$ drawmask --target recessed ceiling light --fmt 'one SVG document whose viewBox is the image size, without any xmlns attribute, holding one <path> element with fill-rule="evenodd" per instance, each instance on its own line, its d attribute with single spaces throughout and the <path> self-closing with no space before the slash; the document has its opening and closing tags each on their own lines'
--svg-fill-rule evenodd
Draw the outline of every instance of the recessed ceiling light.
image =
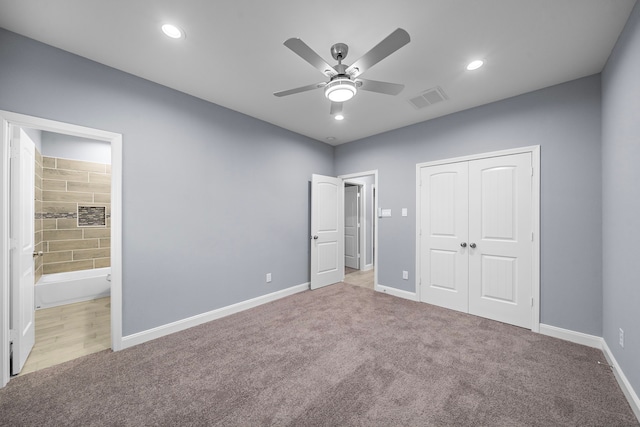
<svg viewBox="0 0 640 427">
<path fill-rule="evenodd" d="M 335 120 L 336 120 L 340 121 L 344 119 L 344 116 L 342 114 L 338 114 L 334 116 Z"/>
<path fill-rule="evenodd" d="M 335 137 L 331 136 L 325 138 L 327 139 L 325 140 L 330 141 L 335 141 L 336 139 Z"/>
<path fill-rule="evenodd" d="M 172 24 L 163 24 L 161 28 L 164 34 L 171 38 L 177 39 L 185 37 L 184 36 L 184 32 L 178 27 Z"/>
<path fill-rule="evenodd" d="M 467 65 L 466 69 L 470 71 L 475 70 L 483 66 L 484 62 L 483 60 L 474 60 Z"/>
</svg>

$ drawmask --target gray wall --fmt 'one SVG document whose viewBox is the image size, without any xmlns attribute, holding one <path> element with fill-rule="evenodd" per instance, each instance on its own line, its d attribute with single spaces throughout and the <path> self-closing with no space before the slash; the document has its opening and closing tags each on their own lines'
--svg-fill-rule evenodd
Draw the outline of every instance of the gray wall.
<svg viewBox="0 0 640 427">
<path fill-rule="evenodd" d="M 46 131 L 42 132 L 42 156 L 79 160 L 105 164 L 111 164 L 111 148 L 110 143 L 106 142 L 60 134 Z"/>
<path fill-rule="evenodd" d="M 640 394 L 640 77 L 640 4 L 636 5 L 602 74 L 603 95 L 602 118 L 603 210 L 603 337 L 636 392 Z M 622 349 L 618 343 L 618 328 L 624 329 L 625 345 Z"/>
<path fill-rule="evenodd" d="M 12 59 L 0 62 L 0 109 L 121 133 L 123 138 L 123 334 L 127 335 L 306 282 L 309 278 L 309 181 L 312 173 L 333 175 L 333 148 L 266 123 L 0 29 L 0 57 Z M 265 284 L 266 272 L 272 272 L 273 283 Z"/>
<path fill-rule="evenodd" d="M 344 174 L 364 170 L 379 169 L 379 207 L 392 209 L 392 218 L 379 218 L 378 275 L 380 284 L 414 292 L 416 210 L 415 163 L 525 146 L 541 145 L 541 321 L 546 324 L 599 336 L 602 332 L 601 168 L 600 119 L 600 76 L 596 75 L 411 126 L 337 147 L 335 153 L 335 173 Z M 401 207 L 409 207 L 409 217 L 400 217 Z M 410 271 L 410 281 L 402 280 L 402 270 Z"/>
</svg>

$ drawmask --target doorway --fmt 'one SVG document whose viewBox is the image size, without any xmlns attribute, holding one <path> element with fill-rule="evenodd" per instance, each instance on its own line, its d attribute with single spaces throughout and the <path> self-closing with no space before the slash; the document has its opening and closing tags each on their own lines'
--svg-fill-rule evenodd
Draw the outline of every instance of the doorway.
<svg viewBox="0 0 640 427">
<path fill-rule="evenodd" d="M 12 375 L 18 368 L 21 375 L 59 364 L 89 354 L 111 348 L 110 333 L 110 293 L 111 149 L 110 142 L 81 138 L 52 132 L 29 130 L 35 145 L 35 248 L 34 252 L 35 286 L 35 343 L 22 368 L 12 357 Z"/>
<path fill-rule="evenodd" d="M 10 378 L 11 346 L 20 344 L 16 341 L 16 332 L 11 329 L 11 320 L 9 314 L 14 307 L 11 298 L 12 279 L 9 272 L 13 267 L 12 262 L 13 240 L 11 228 L 12 210 L 11 189 L 12 179 L 10 173 L 12 137 L 15 129 L 24 128 L 81 138 L 106 142 L 111 145 L 111 219 L 110 246 L 111 271 L 110 275 L 111 285 L 110 324 L 111 334 L 110 347 L 115 351 L 122 348 L 122 289 L 121 285 L 122 269 L 122 232 L 121 228 L 122 202 L 122 136 L 118 134 L 4 111 L 0 111 L 0 117 L 2 121 L 2 150 L 1 154 L 2 172 L 0 178 L 2 222 L 0 226 L 0 235 L 2 244 L 0 248 L 0 260 L 2 267 L 0 302 L 2 313 L 0 320 L 0 387 L 4 387 Z M 35 301 L 27 301 L 25 306 L 30 306 L 35 310 Z"/>
<path fill-rule="evenodd" d="M 345 192 L 345 275 L 344 282 L 357 286 L 374 289 L 377 282 L 376 277 L 376 230 L 377 214 L 375 192 L 377 177 L 377 170 L 340 176 L 343 180 Z"/>
</svg>

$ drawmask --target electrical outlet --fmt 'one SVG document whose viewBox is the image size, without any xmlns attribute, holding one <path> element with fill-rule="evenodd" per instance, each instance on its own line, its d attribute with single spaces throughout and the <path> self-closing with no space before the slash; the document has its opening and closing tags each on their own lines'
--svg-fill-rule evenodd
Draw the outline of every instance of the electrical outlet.
<svg viewBox="0 0 640 427">
<path fill-rule="evenodd" d="M 623 349 L 624 347 L 624 332 L 622 328 L 619 328 L 619 344 Z"/>
<path fill-rule="evenodd" d="M 408 271 L 403 271 L 402 273 L 402 277 L 404 280 L 408 280 Z"/>
<path fill-rule="evenodd" d="M 272 279 L 271 273 L 267 273 L 266 276 L 266 282 L 269 283 L 273 280 Z"/>
</svg>

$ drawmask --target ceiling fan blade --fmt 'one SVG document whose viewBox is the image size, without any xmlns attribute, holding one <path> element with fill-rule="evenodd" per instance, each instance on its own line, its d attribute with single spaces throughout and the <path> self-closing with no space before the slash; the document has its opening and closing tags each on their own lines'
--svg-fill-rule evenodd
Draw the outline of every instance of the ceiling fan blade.
<svg viewBox="0 0 640 427">
<path fill-rule="evenodd" d="M 332 102 L 331 105 L 330 114 L 331 116 L 335 116 L 337 114 L 342 114 L 343 108 L 343 103 L 341 102 Z"/>
<path fill-rule="evenodd" d="M 326 82 L 319 82 L 321 83 L 316 83 L 288 90 L 273 93 L 275 96 L 280 97 L 286 96 L 294 94 L 308 91 L 320 88 L 326 86 Z"/>
<path fill-rule="evenodd" d="M 346 69 L 346 73 L 353 78 L 357 77 L 371 67 L 410 42 L 410 36 L 404 29 L 398 28 L 363 56 Z"/>
<path fill-rule="evenodd" d="M 331 65 L 330 65 L 304 42 L 298 38 L 290 38 L 284 42 L 284 45 L 321 72 L 328 77 L 332 77 L 338 74 Z"/>
<path fill-rule="evenodd" d="M 359 85 L 359 89 L 383 94 L 392 95 L 397 95 L 404 89 L 404 85 L 400 84 L 371 80 L 359 78 L 356 82 L 358 83 L 361 82 L 361 85 Z"/>
</svg>

